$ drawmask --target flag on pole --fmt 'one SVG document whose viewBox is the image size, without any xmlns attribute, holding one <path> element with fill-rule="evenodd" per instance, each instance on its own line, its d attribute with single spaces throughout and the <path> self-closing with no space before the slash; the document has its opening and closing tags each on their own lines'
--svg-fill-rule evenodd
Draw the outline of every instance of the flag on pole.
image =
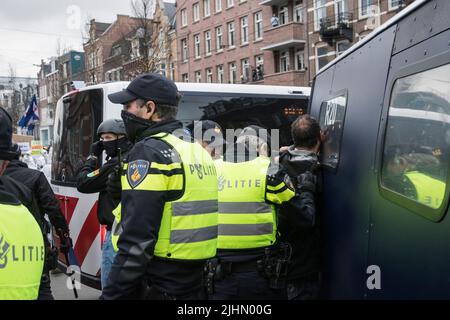
<svg viewBox="0 0 450 320">
<path fill-rule="evenodd" d="M 39 119 L 37 102 L 36 95 L 33 95 L 32 99 L 29 105 L 24 114 L 18 123 L 18 126 L 22 128 L 29 126 L 31 120 L 31 126 L 32 124 L 34 128 L 34 125 Z"/>
</svg>

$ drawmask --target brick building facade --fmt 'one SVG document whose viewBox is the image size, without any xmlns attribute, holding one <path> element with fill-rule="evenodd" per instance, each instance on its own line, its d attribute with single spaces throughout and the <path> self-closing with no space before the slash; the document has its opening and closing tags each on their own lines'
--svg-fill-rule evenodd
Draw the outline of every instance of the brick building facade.
<svg viewBox="0 0 450 320">
<path fill-rule="evenodd" d="M 178 72 L 180 81 L 226 83 L 252 83 L 272 85 L 283 85 L 310 86 L 317 70 L 353 44 L 369 33 L 378 25 L 388 20 L 411 1 L 401 0 L 189 0 L 178 3 L 177 16 Z"/>
</svg>

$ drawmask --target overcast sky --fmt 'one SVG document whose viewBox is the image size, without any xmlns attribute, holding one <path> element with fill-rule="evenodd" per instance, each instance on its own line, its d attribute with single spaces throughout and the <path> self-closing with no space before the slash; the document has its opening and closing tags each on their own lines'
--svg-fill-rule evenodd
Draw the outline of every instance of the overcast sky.
<svg viewBox="0 0 450 320">
<path fill-rule="evenodd" d="M 0 76 L 8 76 L 9 63 L 14 67 L 18 76 L 28 76 L 35 77 L 38 70 L 33 64 L 40 64 L 41 59 L 45 59 L 56 55 L 58 38 L 63 46 L 70 47 L 77 50 L 82 50 L 82 40 L 81 33 L 84 29 L 89 17 L 101 22 L 113 22 L 117 14 L 124 14 L 131 15 L 131 9 L 130 0 L 1 0 L 0 13 Z M 81 19 L 77 19 L 79 11 Z"/>
</svg>

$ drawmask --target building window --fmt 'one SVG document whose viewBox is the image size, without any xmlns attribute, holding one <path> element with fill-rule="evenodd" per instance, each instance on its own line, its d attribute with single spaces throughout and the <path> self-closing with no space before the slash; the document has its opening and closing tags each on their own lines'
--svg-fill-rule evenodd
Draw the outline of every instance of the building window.
<svg viewBox="0 0 450 320">
<path fill-rule="evenodd" d="M 165 77 L 166 77 L 166 63 L 162 62 L 164 63 L 160 63 L 159 68 L 159 73 Z"/>
<path fill-rule="evenodd" d="M 342 20 L 346 18 L 344 14 L 348 10 L 347 7 L 347 0 L 334 0 L 335 4 L 335 15 L 336 21 L 340 21 L 344 22 L 346 20 Z"/>
<path fill-rule="evenodd" d="M 397 9 L 403 5 L 404 4 L 404 0 L 390 0 L 388 1 L 389 5 L 389 10 L 393 10 Z"/>
<path fill-rule="evenodd" d="M 218 83 L 224 83 L 224 70 L 223 65 L 219 65 L 218 67 L 217 65 L 217 77 Z"/>
<path fill-rule="evenodd" d="M 183 26 L 187 26 L 187 13 L 186 9 L 182 9 L 181 12 L 181 25 Z"/>
<path fill-rule="evenodd" d="M 295 60 L 295 69 L 298 70 L 305 70 L 305 66 L 304 51 L 303 49 L 296 49 Z"/>
<path fill-rule="evenodd" d="M 212 51 L 211 34 L 211 30 L 210 32 L 209 30 L 205 32 L 205 51 L 206 55 L 211 55 Z"/>
<path fill-rule="evenodd" d="M 247 44 L 248 42 L 248 35 L 249 37 L 248 28 L 248 17 L 246 16 L 242 18 L 241 19 L 241 44 Z"/>
<path fill-rule="evenodd" d="M 217 52 L 223 51 L 223 38 L 222 27 L 220 26 L 216 28 L 216 48 Z"/>
<path fill-rule="evenodd" d="M 372 0 L 359 0 L 359 17 L 361 18 L 365 18 L 369 16 L 370 12 L 370 7 L 372 4 Z"/>
<path fill-rule="evenodd" d="M 241 82 L 244 83 L 250 81 L 250 65 L 249 60 L 247 57 L 246 59 L 242 59 L 241 62 L 242 69 Z"/>
<path fill-rule="evenodd" d="M 448 167 L 450 152 L 450 128 L 449 105 L 448 101 L 450 89 L 450 64 L 447 64 L 397 79 L 393 85 L 389 107 L 384 146 L 381 175 L 382 193 L 390 200 L 432 221 L 437 221 L 441 220 L 446 211 L 448 200 L 448 193 L 446 185 L 448 178 Z"/>
<path fill-rule="evenodd" d="M 296 4 L 294 8 L 294 21 L 299 23 L 303 23 L 304 21 L 304 10 L 303 3 L 302 5 L 300 1 L 300 4 Z"/>
<path fill-rule="evenodd" d="M 185 63 L 188 59 L 188 48 L 187 39 L 183 39 L 181 40 L 182 52 L 182 59 Z"/>
<path fill-rule="evenodd" d="M 289 22 L 288 15 L 288 7 L 287 5 L 283 5 L 279 7 L 279 21 L 280 25 L 283 25 L 288 23 Z"/>
<path fill-rule="evenodd" d="M 196 83 L 200 83 L 201 81 L 201 71 L 195 71 L 195 81 Z"/>
<path fill-rule="evenodd" d="M 197 34 L 195 35 L 194 36 L 194 50 L 195 58 L 199 58 L 201 57 L 200 50 L 200 36 L 201 35 Z"/>
<path fill-rule="evenodd" d="M 210 0 L 203 0 L 204 8 L 204 17 L 209 17 L 210 15 Z"/>
<path fill-rule="evenodd" d="M 235 45 L 235 26 L 234 22 L 230 22 L 229 24 L 228 22 L 228 39 L 229 47 L 234 47 Z"/>
<path fill-rule="evenodd" d="M 200 7 L 199 3 L 195 3 L 193 6 L 193 21 L 195 22 L 200 20 Z"/>
<path fill-rule="evenodd" d="M 345 41 L 340 41 L 336 43 L 336 48 L 337 56 L 339 56 L 340 55 L 350 47 L 350 42 L 347 40 L 343 40 Z"/>
<path fill-rule="evenodd" d="M 264 60 L 263 55 L 260 55 L 255 57 L 255 61 L 256 69 L 254 73 L 253 71 L 252 78 L 253 76 L 253 81 L 256 81 L 263 80 L 264 70 Z"/>
<path fill-rule="evenodd" d="M 280 72 L 285 72 L 289 71 L 289 51 L 281 51 L 280 54 Z"/>
<path fill-rule="evenodd" d="M 131 53 L 132 58 L 136 58 L 140 57 L 140 39 L 138 38 L 136 38 L 132 40 L 132 55 Z"/>
<path fill-rule="evenodd" d="M 263 30 L 262 15 L 262 11 L 261 11 L 254 14 L 255 32 L 255 40 L 259 40 L 262 39 L 263 35 Z"/>
<path fill-rule="evenodd" d="M 222 0 L 215 0 L 215 9 L 216 13 L 219 12 L 223 11 L 222 10 Z"/>
<path fill-rule="evenodd" d="M 323 46 L 325 47 L 316 47 L 316 72 L 323 68 L 323 67 L 331 61 L 330 54 L 327 46 Z"/>
<path fill-rule="evenodd" d="M 117 46 L 113 47 L 112 51 L 112 55 L 115 56 L 117 56 L 121 54 L 122 53 L 122 49 L 121 46 Z"/>
<path fill-rule="evenodd" d="M 211 83 L 213 82 L 212 79 L 213 81 L 212 76 L 212 70 L 213 69 L 209 68 L 207 69 L 206 70 L 206 81 L 207 83 Z"/>
<path fill-rule="evenodd" d="M 229 83 L 234 84 L 235 84 L 237 80 L 236 75 L 237 77 L 237 71 L 236 64 L 233 62 L 229 64 Z"/>
<path fill-rule="evenodd" d="M 322 21 L 322 19 L 325 19 L 327 15 L 326 4 L 327 0 L 314 0 L 314 31 L 318 31 L 320 29 L 320 25 Z"/>
<path fill-rule="evenodd" d="M 189 82 L 189 77 L 187 73 L 183 74 L 182 75 L 182 82 Z"/>
<path fill-rule="evenodd" d="M 63 64 L 63 78 L 67 78 L 68 76 L 68 62 L 64 63 Z"/>
<path fill-rule="evenodd" d="M 171 80 L 175 81 L 175 63 L 171 62 L 173 63 L 170 63 L 170 76 Z"/>
<path fill-rule="evenodd" d="M 233 7 L 234 5 L 234 0 L 227 0 L 227 8 Z"/>
</svg>

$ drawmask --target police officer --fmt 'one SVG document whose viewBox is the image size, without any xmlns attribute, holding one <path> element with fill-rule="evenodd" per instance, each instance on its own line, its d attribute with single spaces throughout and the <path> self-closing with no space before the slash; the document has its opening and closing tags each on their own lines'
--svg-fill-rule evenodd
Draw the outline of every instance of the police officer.
<svg viewBox="0 0 450 320">
<path fill-rule="evenodd" d="M 108 283 L 101 296 L 105 299 L 122 299 L 137 298 L 136 289 L 143 280 L 147 287 L 145 299 L 204 299 L 203 274 L 206 259 L 215 256 L 217 239 L 217 178 L 214 164 L 209 154 L 182 129 L 182 124 L 175 120 L 179 96 L 176 85 L 171 81 L 158 74 L 142 74 L 131 82 L 127 89 L 109 96 L 111 102 L 124 105 L 122 113 L 128 138 L 135 143 L 124 166 L 122 180 L 121 215 L 122 232 L 118 240 L 118 251 L 109 278 Z"/>
<path fill-rule="evenodd" d="M 289 300 L 310 300 L 319 298 L 321 273 L 321 242 L 319 226 L 320 220 L 317 213 L 319 170 L 318 154 L 321 143 L 321 131 L 320 126 L 316 119 L 307 115 L 298 118 L 291 126 L 292 137 L 294 144 L 281 152 L 279 161 L 282 169 L 288 173 L 301 200 L 300 211 L 284 205 L 280 211 L 280 227 L 281 239 L 292 247 L 292 256 L 288 271 L 287 294 Z"/>
<path fill-rule="evenodd" d="M 99 193 L 97 215 L 99 223 L 105 226 L 107 231 L 102 250 L 101 278 L 102 288 L 106 286 L 107 279 L 115 256 L 111 241 L 111 230 L 114 219 L 112 211 L 116 208 L 120 201 L 120 191 L 118 195 L 108 192 L 108 185 L 107 187 L 108 176 L 116 171 L 119 166 L 119 152 L 121 153 L 121 157 L 124 158 L 132 146 L 131 142 L 126 138 L 126 133 L 123 121 L 119 119 L 108 119 L 101 123 L 97 130 L 97 134 L 100 140 L 92 144 L 90 154 L 85 164 L 80 170 L 77 176 L 77 188 L 80 193 Z M 105 150 L 107 156 L 106 162 L 100 167 L 103 150 Z"/>
<path fill-rule="evenodd" d="M 211 156 L 215 160 L 220 159 L 222 156 L 225 143 L 222 130 L 219 124 L 213 121 L 209 120 L 205 120 L 201 121 L 194 121 L 193 131 L 194 137 Z"/>
<path fill-rule="evenodd" d="M 56 197 L 46 177 L 41 171 L 29 168 L 25 163 L 19 160 L 20 154 L 20 150 L 17 145 L 13 145 L 12 150 L 15 154 L 14 159 L 10 161 L 4 173 L 4 175 L 22 183 L 30 189 L 36 201 L 37 207 L 36 217 L 41 221 L 40 224 L 44 229 L 44 234 L 46 235 L 51 232 L 51 228 L 47 226 L 47 223 L 44 217 L 47 214 L 51 223 L 60 235 L 69 235 L 69 229 L 65 218 L 61 211 L 59 202 Z M 49 272 L 57 267 L 57 248 L 52 248 L 45 235 L 44 240 L 46 247 L 46 262 L 38 300 L 53 300 Z"/>
<path fill-rule="evenodd" d="M 217 259 L 212 259 L 209 264 L 208 287 L 210 299 L 217 300 L 261 299 L 285 299 L 285 273 L 291 249 L 277 241 L 277 212 L 280 205 L 289 202 L 298 209 L 300 205 L 287 175 L 277 169 L 268 156 L 270 148 L 267 142 L 271 140 L 267 130 L 257 126 L 251 126 L 244 129 L 237 139 L 237 144 L 227 147 L 223 160 L 216 161 L 218 173 L 219 195 L 219 227 Z"/>
<path fill-rule="evenodd" d="M 6 167 L 15 155 L 11 150 L 12 128 L 10 116 L 0 107 L 0 300 L 37 299 L 45 260 L 45 250 L 42 232 L 36 220 L 30 212 L 21 202 L 18 195 L 31 201 L 29 189 L 8 177 L 2 176 Z"/>
</svg>

